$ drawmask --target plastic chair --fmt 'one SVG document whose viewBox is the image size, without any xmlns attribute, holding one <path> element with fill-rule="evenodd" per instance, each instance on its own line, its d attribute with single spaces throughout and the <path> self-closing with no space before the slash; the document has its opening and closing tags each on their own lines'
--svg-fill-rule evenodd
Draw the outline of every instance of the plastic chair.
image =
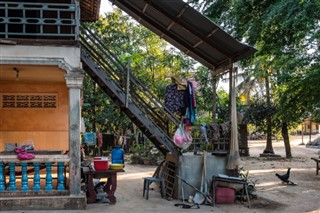
<svg viewBox="0 0 320 213">
<path fill-rule="evenodd" d="M 165 196 L 165 185 L 164 178 L 151 177 L 148 177 L 144 178 L 143 197 L 145 197 L 146 194 L 146 200 L 148 200 L 149 194 L 150 185 L 154 182 L 159 182 L 160 184 L 161 193 L 161 197 L 164 198 Z"/>
</svg>

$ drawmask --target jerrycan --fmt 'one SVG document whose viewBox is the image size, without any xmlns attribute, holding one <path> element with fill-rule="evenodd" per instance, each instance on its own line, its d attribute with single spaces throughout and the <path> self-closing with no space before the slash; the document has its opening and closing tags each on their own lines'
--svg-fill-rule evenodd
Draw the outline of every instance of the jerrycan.
<svg viewBox="0 0 320 213">
<path fill-rule="evenodd" d="M 112 164 L 124 164 L 124 150 L 120 147 L 122 146 L 115 146 L 113 150 L 111 152 Z"/>
</svg>

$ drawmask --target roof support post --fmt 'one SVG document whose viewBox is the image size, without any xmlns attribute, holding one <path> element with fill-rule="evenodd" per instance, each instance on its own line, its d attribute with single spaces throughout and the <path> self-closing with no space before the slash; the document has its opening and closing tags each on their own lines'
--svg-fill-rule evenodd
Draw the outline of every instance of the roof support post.
<svg viewBox="0 0 320 213">
<path fill-rule="evenodd" d="M 217 88 L 217 75 L 214 74 L 216 70 L 215 69 L 214 67 L 212 70 L 211 68 L 211 76 L 212 92 L 212 119 L 213 123 L 216 123 L 216 110 L 217 90 L 216 92 Z"/>
<path fill-rule="evenodd" d="M 231 175 L 236 175 L 239 164 L 240 158 L 239 151 L 238 134 L 237 119 L 236 98 L 236 89 L 235 80 L 237 68 L 232 68 L 231 66 L 230 71 L 230 91 L 229 98 L 230 96 L 229 105 L 229 112 L 231 124 L 229 152 L 227 160 L 227 170 L 231 170 L 232 171 Z"/>
<path fill-rule="evenodd" d="M 230 118 L 231 121 L 231 109 L 232 105 L 231 107 L 232 95 L 231 97 L 233 86 L 233 65 L 231 62 L 230 66 L 231 65 L 229 68 L 229 105 L 228 109 Z"/>
</svg>

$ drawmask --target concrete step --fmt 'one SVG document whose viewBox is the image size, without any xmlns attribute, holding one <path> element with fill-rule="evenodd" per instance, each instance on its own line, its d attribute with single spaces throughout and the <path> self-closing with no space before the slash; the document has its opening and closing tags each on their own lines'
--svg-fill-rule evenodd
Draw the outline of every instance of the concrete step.
<svg viewBox="0 0 320 213">
<path fill-rule="evenodd" d="M 47 191 L 43 190 L 35 191 L 30 190 L 26 191 L 6 191 L 0 192 L 0 198 L 18 197 L 36 197 L 57 196 L 67 196 L 70 194 L 68 190 L 57 190 Z"/>
<path fill-rule="evenodd" d="M 82 194 L 78 196 L 73 195 L 53 196 L 36 196 L 14 197 L 0 197 L 0 207 L 1 211 L 22 210 L 85 210 L 87 202 L 85 194 Z"/>
</svg>

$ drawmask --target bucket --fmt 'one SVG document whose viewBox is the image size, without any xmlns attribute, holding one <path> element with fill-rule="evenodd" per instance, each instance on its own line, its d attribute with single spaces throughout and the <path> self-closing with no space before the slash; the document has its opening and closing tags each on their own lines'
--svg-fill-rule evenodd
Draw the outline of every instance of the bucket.
<svg viewBox="0 0 320 213">
<path fill-rule="evenodd" d="M 124 164 L 124 150 L 119 146 L 114 146 L 116 147 L 112 150 L 111 155 L 112 160 L 112 164 Z"/>
</svg>

